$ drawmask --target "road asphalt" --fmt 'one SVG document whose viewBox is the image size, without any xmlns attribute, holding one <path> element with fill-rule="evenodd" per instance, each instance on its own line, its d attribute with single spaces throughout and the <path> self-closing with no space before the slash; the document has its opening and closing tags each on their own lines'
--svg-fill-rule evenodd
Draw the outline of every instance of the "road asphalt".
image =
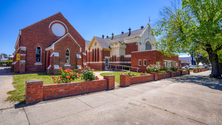
<svg viewBox="0 0 222 125">
<path fill-rule="evenodd" d="M 25 106 L 7 108 L 0 110 L 0 124 L 4 125 L 13 124 L 25 125 L 27 124 L 36 125 L 41 124 L 54 125 L 58 124 L 82 125 L 102 125 L 100 124 L 109 125 L 146 125 L 150 124 L 179 125 L 187 124 L 188 125 L 192 124 L 199 125 L 203 124 L 222 125 L 222 80 L 211 78 L 209 78 L 210 71 L 204 72 L 188 75 L 160 80 L 151 82 L 135 84 L 128 87 L 121 87 L 117 89 L 107 91 L 103 91 L 87 94 L 46 101 L 41 102 L 33 105 L 23 105 Z M 4 76 L 3 80 L 8 78 Z"/>
</svg>

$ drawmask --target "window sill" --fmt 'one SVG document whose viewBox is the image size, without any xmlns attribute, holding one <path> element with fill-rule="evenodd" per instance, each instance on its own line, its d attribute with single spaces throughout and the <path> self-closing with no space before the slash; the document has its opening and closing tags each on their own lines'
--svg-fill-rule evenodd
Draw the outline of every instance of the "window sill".
<svg viewBox="0 0 222 125">
<path fill-rule="evenodd" d="M 33 65 L 42 65 L 42 63 L 41 62 L 37 62 Z"/>
<path fill-rule="evenodd" d="M 66 64 L 63 66 L 72 66 L 70 64 Z"/>
</svg>

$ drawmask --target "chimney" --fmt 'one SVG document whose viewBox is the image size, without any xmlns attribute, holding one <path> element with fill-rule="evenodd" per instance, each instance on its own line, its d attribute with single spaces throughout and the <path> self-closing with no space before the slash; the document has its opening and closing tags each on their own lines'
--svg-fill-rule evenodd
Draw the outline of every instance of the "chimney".
<svg viewBox="0 0 222 125">
<path fill-rule="evenodd" d="M 106 38 L 109 38 L 109 36 L 106 36 Z"/>
<path fill-rule="evenodd" d="M 128 29 L 129 31 L 128 37 L 129 36 L 131 35 L 131 28 Z"/>
<path fill-rule="evenodd" d="M 102 39 L 104 39 L 104 35 L 102 35 Z"/>
<path fill-rule="evenodd" d="M 143 27 L 145 26 L 141 26 L 141 29 L 145 28 Z"/>
<path fill-rule="evenodd" d="M 111 41 L 114 37 L 114 33 L 112 33 L 112 36 Z"/>
<path fill-rule="evenodd" d="M 122 34 L 124 34 L 123 30 L 121 33 Z"/>
</svg>

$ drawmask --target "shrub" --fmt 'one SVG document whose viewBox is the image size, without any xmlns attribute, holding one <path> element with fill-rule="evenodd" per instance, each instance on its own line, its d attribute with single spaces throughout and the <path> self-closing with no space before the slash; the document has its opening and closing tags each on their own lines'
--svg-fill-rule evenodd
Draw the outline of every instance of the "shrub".
<svg viewBox="0 0 222 125">
<path fill-rule="evenodd" d="M 194 67 L 194 69 L 198 69 L 198 67 Z"/>
<path fill-rule="evenodd" d="M 136 76 L 136 75 L 130 72 L 122 72 L 122 75 L 129 75 L 131 77 Z"/>
<path fill-rule="evenodd" d="M 155 72 L 159 73 L 160 71 L 161 66 L 154 65 L 151 65 L 147 66 L 148 73 L 149 72 Z"/>
<path fill-rule="evenodd" d="M 87 66 L 85 71 L 84 69 L 81 76 L 83 80 L 84 79 L 86 81 L 90 81 L 100 79 L 96 76 L 94 76 L 94 72 L 93 74 L 94 69 L 89 69 L 91 68 Z"/>
<path fill-rule="evenodd" d="M 141 72 L 140 75 L 147 75 L 147 72 Z"/>
<path fill-rule="evenodd" d="M 6 61 L 2 61 L 1 64 L 11 65 L 13 62 L 13 60 L 10 60 Z"/>
<path fill-rule="evenodd" d="M 160 66 L 160 67 L 160 71 L 165 71 L 166 72 L 170 69 L 162 66 Z"/>
<path fill-rule="evenodd" d="M 55 76 L 52 76 L 53 82 L 56 83 L 67 83 L 71 82 L 71 81 L 76 79 L 80 77 L 81 75 L 82 74 L 77 74 L 79 73 L 72 71 L 74 70 L 68 69 L 63 70 L 60 66 L 59 70 L 60 76 L 57 77 L 59 78 L 55 78 Z"/>
<path fill-rule="evenodd" d="M 170 69 L 171 70 L 175 72 L 179 71 L 178 70 L 178 68 L 173 66 L 171 66 Z"/>
</svg>

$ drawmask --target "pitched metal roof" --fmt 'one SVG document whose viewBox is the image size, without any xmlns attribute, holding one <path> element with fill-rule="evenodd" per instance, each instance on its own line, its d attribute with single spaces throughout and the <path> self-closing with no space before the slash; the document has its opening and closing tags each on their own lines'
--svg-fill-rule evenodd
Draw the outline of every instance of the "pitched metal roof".
<svg viewBox="0 0 222 125">
<path fill-rule="evenodd" d="M 127 32 L 123 34 L 121 34 L 114 36 L 113 40 L 112 37 L 106 38 L 104 38 L 104 39 L 100 37 L 94 36 L 95 38 L 98 42 L 102 48 L 109 48 L 109 44 L 113 42 L 117 42 L 119 41 L 124 42 L 124 39 L 131 38 L 138 36 L 140 36 L 144 30 L 146 28 L 140 29 L 132 31 L 131 32 L 130 36 L 128 36 L 129 32 Z M 87 46 L 87 41 L 86 44 Z M 89 44 L 90 46 L 90 43 Z"/>
<path fill-rule="evenodd" d="M 89 46 L 91 42 L 92 41 L 86 40 L 85 41 L 85 46 L 88 47 L 89 47 Z"/>
</svg>

